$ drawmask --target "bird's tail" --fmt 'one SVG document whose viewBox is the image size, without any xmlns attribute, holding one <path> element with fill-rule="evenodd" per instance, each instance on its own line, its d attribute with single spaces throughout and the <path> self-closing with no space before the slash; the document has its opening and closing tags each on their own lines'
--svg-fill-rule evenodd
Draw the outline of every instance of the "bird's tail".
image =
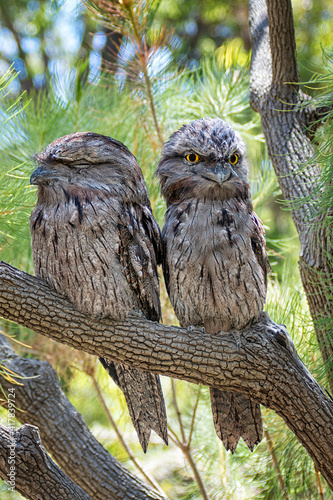
<svg viewBox="0 0 333 500">
<path fill-rule="evenodd" d="M 260 405 L 252 401 L 242 394 L 238 393 L 221 391 L 214 388 L 210 388 L 211 402 L 214 424 L 217 435 L 224 445 L 226 449 L 234 453 L 241 436 L 251 451 L 253 451 L 254 447 L 261 441 L 263 434 L 262 418 L 261 416 Z"/>
<path fill-rule="evenodd" d="M 159 376 L 151 373 L 135 369 L 119 363 L 114 363 L 110 358 L 100 358 L 100 362 L 124 394 L 131 419 L 136 431 L 141 445 L 144 452 L 146 452 L 152 429 L 168 444 L 167 423 L 167 419 L 165 405 L 161 386 Z"/>
</svg>

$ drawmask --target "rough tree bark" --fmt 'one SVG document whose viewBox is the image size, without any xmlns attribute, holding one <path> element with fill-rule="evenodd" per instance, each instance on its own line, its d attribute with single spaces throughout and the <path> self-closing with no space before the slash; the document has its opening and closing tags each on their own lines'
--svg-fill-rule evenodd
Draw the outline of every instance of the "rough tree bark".
<svg viewBox="0 0 333 500">
<path fill-rule="evenodd" d="M 44 446 L 62 470 L 66 472 L 67 480 L 80 487 L 79 491 L 87 493 L 86 497 L 82 496 L 58 497 L 61 498 L 92 498 L 96 500 L 103 500 L 110 498 L 117 500 L 162 500 L 162 497 L 132 475 L 113 457 L 102 446 L 93 436 L 80 415 L 67 398 L 61 389 L 56 373 L 48 362 L 32 359 L 26 359 L 16 355 L 4 336 L 0 334 L 0 358 L 3 364 L 18 376 L 17 380 L 21 385 L 16 385 L 5 378 L 1 378 L 1 385 L 6 395 L 10 389 L 15 391 L 16 418 L 23 424 L 32 424 L 37 426 Z M 44 455 L 36 456 L 34 466 L 40 470 L 39 475 L 48 484 L 48 470 L 41 468 L 40 460 L 45 461 Z M 8 479 L 5 467 L 8 461 L 1 461 L 2 454 L 0 450 L 0 475 L 4 480 Z M 24 468 L 17 467 L 16 479 L 23 483 L 27 480 Z M 26 496 L 28 489 L 19 492 Z M 42 498 L 57 498 L 47 495 Z"/>
<path fill-rule="evenodd" d="M 30 328 L 53 339 L 98 356 L 106 356 L 141 369 L 193 382 L 244 393 L 256 401 L 276 411 L 284 420 L 305 447 L 331 488 L 333 488 L 333 401 L 327 397 L 299 358 L 285 328 L 277 325 L 264 313 L 259 322 L 244 332 L 233 331 L 212 336 L 199 330 L 171 327 L 148 321 L 140 315 L 133 315 L 126 321 L 117 323 L 108 319 L 98 320 L 80 313 L 65 299 L 49 289 L 43 282 L 2 262 L 0 268 L 0 316 Z"/>
<path fill-rule="evenodd" d="M 32 499 L 51 500 L 93 500 L 85 492 L 66 476 L 60 468 L 50 459 L 41 443 L 39 436 L 38 429 L 31 425 L 24 425 L 13 433 L 0 423 L 0 477 L 7 481 L 10 474 L 10 468 L 11 448 L 13 441 L 15 444 L 15 482 L 15 489 L 27 498 Z"/>
<path fill-rule="evenodd" d="M 333 309 L 333 270 L 330 256 L 333 242 L 326 228 L 321 224 L 322 218 L 315 215 L 316 200 L 319 195 L 314 193 L 320 174 L 319 167 L 310 161 L 314 153 L 310 138 L 312 133 L 311 125 L 320 115 L 306 110 L 302 105 L 311 98 L 304 95 L 297 84 L 299 80 L 291 0 L 250 0 L 249 7 L 250 32 L 253 44 L 250 79 L 250 98 L 252 107 L 260 114 L 269 154 L 277 176 L 284 198 L 291 203 L 292 210 L 291 214 L 299 236 L 301 247 L 299 266 L 302 281 L 315 327 L 321 353 L 329 371 L 330 385 L 333 393 L 333 332 L 324 327 L 325 318 L 331 318 Z M 301 206 L 296 202 L 303 199 Z"/>
<path fill-rule="evenodd" d="M 74 310 L 67 301 L 47 288 L 43 283 L 5 264 L 0 264 L 0 314 L 10 320 L 26 326 L 53 339 L 99 356 L 106 355 L 139 368 L 185 380 L 240 392 L 276 411 L 284 420 L 305 447 L 331 488 L 333 488 L 333 401 L 328 398 L 299 359 L 285 329 L 274 324 L 267 316 L 263 315 L 260 322 L 244 332 L 232 332 L 211 336 L 199 331 L 166 326 L 150 322 L 137 315 L 119 324 L 107 320 L 97 321 Z M 299 165 L 309 160 L 313 153 L 309 137 L 310 114 L 300 108 L 304 98 L 297 85 L 286 83 L 299 81 L 295 52 L 295 43 L 291 5 L 290 0 L 267 0 L 267 8 L 264 0 L 250 0 L 250 25 L 253 47 L 251 74 L 251 103 L 260 114 L 269 152 L 285 199 L 292 202 L 303 197 L 307 200 L 300 207 L 295 205 L 292 214 L 301 242 L 300 271 L 324 360 L 329 360 L 333 353 L 333 340 L 321 326 L 320 321 L 333 311 L 333 299 L 328 299 L 327 290 L 333 290 L 333 273 L 325 252 L 331 243 L 329 237 L 319 223 L 311 224 L 315 203 L 310 197 L 320 169 L 310 164 L 300 171 Z M 35 430 L 24 426 L 16 436 L 22 445 L 24 459 L 31 441 L 30 456 L 44 456 Z M 59 464 L 69 477 L 63 476 L 64 488 L 79 488 L 68 479 L 73 473 L 78 485 L 80 480 L 72 468 L 70 455 Z M 45 461 L 47 473 L 55 474 L 50 480 L 55 481 L 57 476 L 53 464 Z M 46 429 L 42 429 L 44 442 L 55 446 Z M 29 499 L 45 493 L 41 484 L 40 489 L 33 497 L 31 490 L 25 490 Z M 0 451 L 0 471 L 6 460 L 6 454 Z M 96 453 L 103 457 L 103 448 L 96 444 Z M 32 463 L 29 458 L 22 466 L 27 467 Z M 7 439 L 5 429 L 0 439 Z M 140 486 L 136 498 L 155 498 L 139 496 Z M 76 449 L 72 453 L 79 453 L 79 442 Z M 121 479 L 115 489 L 121 485 Z"/>
</svg>

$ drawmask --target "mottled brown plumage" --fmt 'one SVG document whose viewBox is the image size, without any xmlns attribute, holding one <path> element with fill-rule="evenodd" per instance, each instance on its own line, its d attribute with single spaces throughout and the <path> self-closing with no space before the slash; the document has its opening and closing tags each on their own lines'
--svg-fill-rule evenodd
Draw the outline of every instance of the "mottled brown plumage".
<svg viewBox="0 0 333 500">
<path fill-rule="evenodd" d="M 81 311 L 100 318 L 107 316 L 117 319 L 123 319 L 132 311 L 140 311 L 149 319 L 157 321 L 161 318 L 157 264 L 161 251 L 160 231 L 152 213 L 144 179 L 135 158 L 123 144 L 111 138 L 89 132 L 72 134 L 55 140 L 40 154 L 36 156 L 38 167 L 31 176 L 31 183 L 38 185 L 38 200 L 30 220 L 35 274 L 58 292 L 64 294 Z M 107 357 L 100 361 L 124 393 L 132 421 L 137 431 L 142 448 L 146 451 L 152 428 L 167 442 L 166 412 L 159 377 L 115 362 Z"/>
<path fill-rule="evenodd" d="M 195 121 L 174 133 L 164 147 L 157 171 L 162 191 L 168 207 L 162 234 L 165 250 L 163 267 L 169 295 L 177 316 L 182 326 L 204 327 L 208 333 L 215 334 L 220 330 L 243 329 L 259 318 L 264 305 L 266 293 L 266 275 L 269 270 L 262 223 L 253 211 L 250 196 L 245 155 L 245 146 L 240 136 L 226 123 L 219 119 L 204 119 Z M 220 391 L 211 387 L 211 400 L 215 430 L 227 449 L 235 450 L 241 436 L 251 450 L 262 439 L 262 424 L 260 406 L 239 393 Z"/>
</svg>

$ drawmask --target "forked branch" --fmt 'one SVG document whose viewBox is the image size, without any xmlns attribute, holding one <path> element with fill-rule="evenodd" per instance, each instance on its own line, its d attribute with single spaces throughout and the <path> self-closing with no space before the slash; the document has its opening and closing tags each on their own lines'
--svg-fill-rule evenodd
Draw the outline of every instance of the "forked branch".
<svg viewBox="0 0 333 500">
<path fill-rule="evenodd" d="M 0 477 L 8 482 L 10 491 L 18 490 L 25 498 L 32 499 L 40 498 L 42 499 L 51 498 L 55 500 L 91 500 L 91 497 L 86 493 L 70 479 L 62 471 L 50 458 L 47 454 L 40 440 L 37 428 L 31 425 L 25 425 L 12 433 L 9 429 L 0 423 Z"/>
<path fill-rule="evenodd" d="M 333 286 L 333 270 L 331 257 L 332 235 L 327 225 L 323 224 L 326 215 L 318 211 L 319 200 L 322 195 L 318 189 L 321 174 L 319 166 L 315 163 L 314 148 L 310 139 L 320 119 L 325 117 L 329 109 L 318 108 L 317 113 L 309 107 L 304 109 L 304 100 L 312 101 L 310 97 L 303 94 L 300 89 L 297 62 L 295 54 L 295 42 L 291 0 L 250 0 L 249 7 L 250 33 L 253 41 L 250 78 L 250 98 L 252 107 L 260 114 L 268 150 L 284 199 L 289 202 L 292 217 L 299 236 L 301 248 L 299 264 L 301 278 L 314 322 L 319 346 L 325 362 L 333 391 L 333 371 L 331 362 L 333 354 L 333 339 L 330 328 L 326 326 L 330 321 L 333 308 L 332 292 Z"/>
<path fill-rule="evenodd" d="M 117 322 L 107 318 L 100 321 L 76 311 L 66 299 L 52 291 L 41 281 L 4 263 L 0 263 L 0 314 L 5 318 L 28 327 L 50 338 L 98 356 L 105 356 L 141 369 L 193 382 L 244 393 L 256 401 L 274 410 L 282 417 L 304 446 L 331 487 L 333 487 L 333 401 L 329 399 L 306 368 L 298 356 L 285 327 L 277 325 L 264 313 L 258 322 L 246 331 L 221 332 L 217 335 L 209 335 L 199 330 L 167 326 L 149 321 L 141 315 L 133 315 L 123 322 Z"/>
<path fill-rule="evenodd" d="M 92 498 L 96 500 L 104 500 L 110 498 L 117 500 L 162 500 L 165 496 L 155 492 L 125 469 L 94 437 L 80 415 L 64 394 L 60 386 L 56 373 L 48 362 L 34 359 L 26 359 L 16 355 L 4 336 L 0 334 L 0 358 L 11 374 L 20 383 L 16 385 L 9 377 L 0 379 L 0 383 L 5 395 L 15 394 L 15 416 L 23 424 L 31 424 L 38 426 L 40 435 L 46 449 L 52 456 L 64 473 L 66 481 L 73 481 L 80 491 L 84 490 L 86 496 L 64 496 L 59 498 Z M 34 486 L 35 491 L 29 481 L 25 491 L 18 488 L 20 484 L 15 481 L 17 489 L 29 499 L 28 491 L 42 494 L 43 490 L 37 482 Z M 4 461 L 2 470 L 6 470 L 5 466 L 8 462 L 5 449 L 0 450 L 0 462 Z M 24 470 L 17 468 L 16 479 L 19 473 L 21 479 L 27 480 Z M 34 498 L 58 498 L 51 496 L 34 496 Z M 2 444 L 6 447 L 4 436 L 2 436 Z M 40 467 L 40 463 L 36 460 L 35 467 Z M 55 492 L 59 489 L 60 485 L 56 485 Z M 44 474 L 40 468 L 40 478 Z M 30 476 L 33 477 L 33 471 L 29 471 Z M 45 485 L 48 479 L 45 475 Z M 24 452 L 29 453 L 29 448 Z"/>
</svg>

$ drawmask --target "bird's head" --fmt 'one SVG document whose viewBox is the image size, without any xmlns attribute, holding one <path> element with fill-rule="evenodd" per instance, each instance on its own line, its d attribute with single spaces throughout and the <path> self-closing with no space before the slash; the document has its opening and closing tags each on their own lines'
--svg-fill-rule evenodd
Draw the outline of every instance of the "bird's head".
<svg viewBox="0 0 333 500">
<path fill-rule="evenodd" d="M 196 120 L 182 127 L 170 137 L 169 141 L 165 143 L 160 161 L 156 172 L 159 178 L 162 193 L 168 204 L 189 198 L 228 199 L 248 190 L 248 170 L 245 155 L 245 145 L 239 134 L 227 123 L 219 119 L 207 119 Z"/>
<path fill-rule="evenodd" d="M 38 166 L 31 176 L 30 183 L 38 186 L 38 195 L 43 198 L 62 196 L 63 192 L 71 197 L 83 192 L 91 192 L 95 190 L 106 190 L 113 195 L 117 195 L 117 192 L 124 192 L 124 186 L 129 197 L 139 197 L 141 192 L 146 197 L 146 188 L 141 170 L 134 156 L 124 144 L 109 137 L 90 132 L 79 132 L 62 137 L 49 144 L 43 152 L 35 156 Z"/>
</svg>

